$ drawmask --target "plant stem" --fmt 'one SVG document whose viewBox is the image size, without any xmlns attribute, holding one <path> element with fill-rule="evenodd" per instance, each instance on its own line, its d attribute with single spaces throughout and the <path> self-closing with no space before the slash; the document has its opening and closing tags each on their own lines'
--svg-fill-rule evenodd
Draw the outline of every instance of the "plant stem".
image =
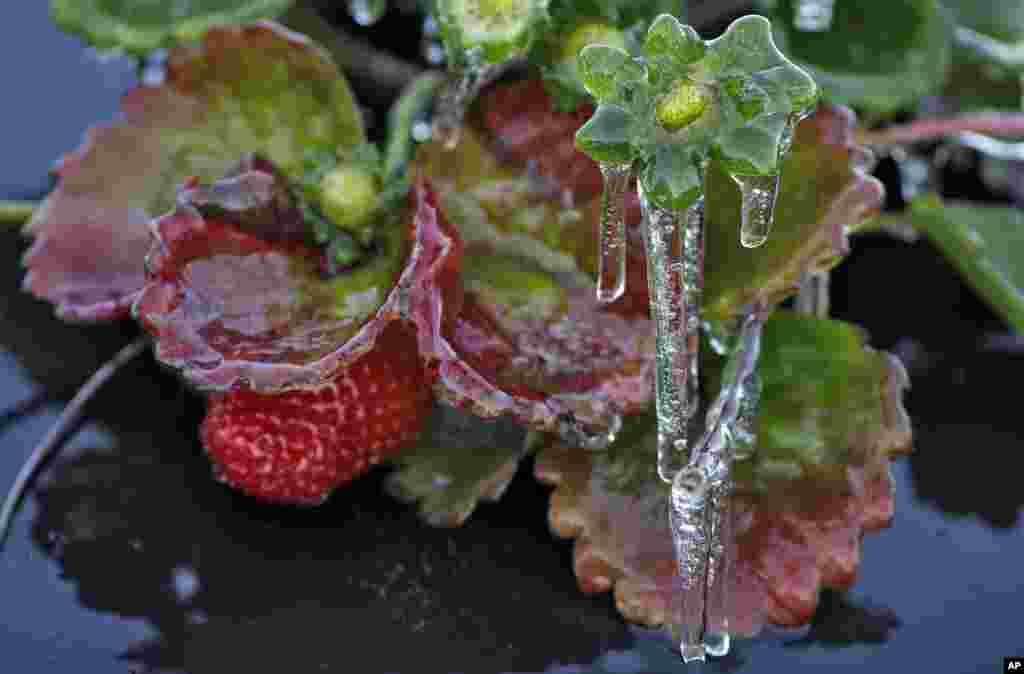
<svg viewBox="0 0 1024 674">
<path fill-rule="evenodd" d="M 0 225 L 21 225 L 30 219 L 34 211 L 38 204 L 32 201 L 14 200 L 0 200 Z"/>
<path fill-rule="evenodd" d="M 385 177 L 394 177 L 405 172 L 407 165 L 413 154 L 415 143 L 412 133 L 415 122 L 427 110 L 445 79 L 441 72 L 427 71 L 408 84 L 388 113 L 388 139 L 385 152 Z"/>
<path fill-rule="evenodd" d="M 293 30 L 305 34 L 326 48 L 340 68 L 344 70 L 363 97 L 374 103 L 389 103 L 410 82 L 424 71 L 416 65 L 403 60 L 387 52 L 376 49 L 372 44 L 328 23 L 315 8 L 300 2 L 294 5 L 281 19 L 284 24 Z"/>
<path fill-rule="evenodd" d="M 860 144 L 879 146 L 906 144 L 936 139 L 965 132 L 985 133 L 1000 136 L 1024 136 L 1024 113 L 988 113 L 968 115 L 950 118 L 920 120 L 906 124 L 892 126 L 878 131 L 858 130 L 856 141 Z"/>
<path fill-rule="evenodd" d="M 32 482 L 38 470 L 49 457 L 60 448 L 64 441 L 74 430 L 81 419 L 85 406 L 101 387 L 123 366 L 144 352 L 149 343 L 148 337 L 140 337 L 123 348 L 93 374 L 79 390 L 41 441 L 33 450 L 17 475 L 0 510 L 0 548 L 3 545 L 18 507 L 25 492 Z"/>
</svg>

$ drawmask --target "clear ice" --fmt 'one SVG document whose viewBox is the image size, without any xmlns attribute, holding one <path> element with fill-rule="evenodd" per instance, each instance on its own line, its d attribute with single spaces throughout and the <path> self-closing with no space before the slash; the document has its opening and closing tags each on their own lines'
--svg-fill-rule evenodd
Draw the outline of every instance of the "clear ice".
<svg viewBox="0 0 1024 674">
<path fill-rule="evenodd" d="M 386 11 L 387 7 L 387 0 L 349 0 L 348 6 L 350 15 L 360 26 L 370 26 L 376 23 L 382 18 Z"/>
<path fill-rule="evenodd" d="M 740 241 L 745 248 L 757 248 L 766 242 L 772 226 L 780 179 L 778 174 L 773 175 L 732 175 L 733 179 L 740 188 L 742 201 L 741 206 L 741 218 Z"/>
<path fill-rule="evenodd" d="M 684 661 L 703 660 L 705 655 L 721 656 L 728 652 L 730 641 L 728 630 L 728 577 L 733 555 L 732 517 L 730 503 L 732 490 L 731 465 L 736 456 L 738 432 L 754 433 L 758 389 L 756 368 L 760 349 L 760 338 L 763 316 L 754 312 L 744 321 L 737 345 L 727 364 L 720 393 L 707 412 L 704 433 L 692 449 L 687 466 L 677 473 L 672 483 L 669 512 L 671 529 L 682 583 L 682 625 L 680 650 Z"/>
<path fill-rule="evenodd" d="M 639 193 L 643 219 L 642 228 L 645 244 L 651 310 L 656 323 L 656 407 L 658 427 L 658 474 L 664 482 L 671 483 L 677 472 L 686 465 L 690 421 L 699 406 L 699 375 L 700 297 L 703 284 L 703 197 L 684 212 L 662 208 L 650 202 L 641 183 Z"/>
<path fill-rule="evenodd" d="M 628 164 L 601 163 L 600 167 L 604 184 L 599 232 L 599 267 L 596 291 L 598 302 L 611 303 L 621 297 L 625 290 L 627 249 L 626 228 L 624 217 L 624 199 L 632 178 L 632 167 Z"/>
<path fill-rule="evenodd" d="M 458 143 L 466 112 L 481 90 L 499 74 L 505 64 L 486 64 L 478 65 L 479 56 L 470 52 L 467 56 L 469 64 L 458 69 L 443 89 L 440 95 L 434 120 L 433 136 L 441 142 L 446 149 L 453 149 Z"/>
</svg>

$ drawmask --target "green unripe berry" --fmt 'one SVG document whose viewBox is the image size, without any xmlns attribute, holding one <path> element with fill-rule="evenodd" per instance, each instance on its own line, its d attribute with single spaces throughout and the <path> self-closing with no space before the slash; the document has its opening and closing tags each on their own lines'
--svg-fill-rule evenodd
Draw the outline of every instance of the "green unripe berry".
<svg viewBox="0 0 1024 674">
<path fill-rule="evenodd" d="M 702 115 L 711 103 L 711 96 L 699 86 L 688 80 L 682 80 L 675 85 L 672 91 L 661 99 L 656 105 L 655 111 L 657 120 L 662 127 L 669 131 L 676 131 L 690 125 Z"/>
<path fill-rule="evenodd" d="M 364 169 L 348 165 L 341 165 L 328 172 L 321 180 L 319 185 L 320 195 L 320 206 L 324 214 L 334 225 L 342 229 L 353 230 L 358 229 L 365 225 L 377 208 L 380 186 L 377 177 Z"/>
</svg>

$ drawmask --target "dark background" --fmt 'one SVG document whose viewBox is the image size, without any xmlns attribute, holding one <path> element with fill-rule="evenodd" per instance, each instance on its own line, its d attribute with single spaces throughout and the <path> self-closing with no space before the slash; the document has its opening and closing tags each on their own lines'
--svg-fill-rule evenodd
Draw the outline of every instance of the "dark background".
<svg viewBox="0 0 1024 674">
<path fill-rule="evenodd" d="M 575 588 L 570 544 L 552 539 L 546 524 L 546 490 L 533 482 L 526 464 L 501 503 L 483 506 L 465 527 L 452 531 L 430 529 L 382 493 L 380 472 L 337 494 L 321 509 L 305 511 L 260 507 L 214 483 L 195 436 L 203 405 L 173 378 L 146 358 L 130 365 L 89 405 L 89 420 L 26 500 L 0 559 L 0 671 L 69 673 L 142 672 L 581 672 L 687 672 L 666 640 L 622 623 L 608 596 L 585 597 Z M 913 389 L 906 400 L 914 421 L 916 452 L 894 464 L 898 510 L 892 528 L 865 539 L 859 583 L 847 594 L 825 592 L 817 618 L 808 629 L 738 642 L 730 656 L 703 667 L 703 671 L 752 672 L 816 671 L 827 665 L 863 666 L 874 672 L 998 672 L 1004 656 L 1024 654 L 1024 531 L 1019 520 L 1024 491 L 1019 383 L 1024 375 L 1024 342 L 1007 331 L 962 285 L 928 245 L 865 237 L 834 277 L 833 313 L 867 328 L 876 346 L 897 351 L 911 372 Z M 119 96 L 135 79 L 130 63 L 98 58 L 50 25 L 43 0 L 7 2 L 0 28 L 0 198 L 39 198 L 48 187 L 51 161 L 77 146 L 87 125 L 113 116 Z M 86 328 L 66 326 L 53 319 L 49 307 L 18 292 L 22 243 L 14 228 L 0 232 L 0 490 L 4 490 L 29 452 L 88 374 L 137 333 L 131 323 Z M 969 161 L 942 173 L 948 196 L 988 197 Z M 884 161 L 878 169 L 899 205 L 894 164 Z M 389 16 L 378 33 L 404 29 L 410 20 Z"/>
</svg>

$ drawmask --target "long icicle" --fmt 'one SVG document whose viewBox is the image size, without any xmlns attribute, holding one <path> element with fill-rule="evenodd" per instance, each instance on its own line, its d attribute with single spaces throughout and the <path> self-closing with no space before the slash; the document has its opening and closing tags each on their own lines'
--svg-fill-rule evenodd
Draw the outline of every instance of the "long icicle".
<svg viewBox="0 0 1024 674">
<path fill-rule="evenodd" d="M 624 197 L 629 188 L 632 177 L 632 166 L 628 164 L 618 164 L 601 162 L 600 167 L 604 183 L 599 230 L 599 267 L 596 291 L 598 302 L 610 303 L 620 298 L 625 292 L 627 247 L 626 228 L 624 216 Z"/>
<path fill-rule="evenodd" d="M 761 311 L 753 311 L 743 322 L 736 349 L 727 364 L 720 393 L 707 412 L 704 433 L 691 452 L 688 465 L 678 472 L 673 482 L 670 500 L 670 522 L 682 585 L 682 632 L 680 648 L 684 661 L 703 660 L 706 653 L 718 656 L 727 653 L 729 646 L 728 623 L 728 577 L 732 556 L 731 510 L 729 504 L 732 488 L 731 470 L 736 432 L 743 425 L 752 426 L 751 410 L 743 399 L 757 388 L 750 381 L 756 379 L 756 367 L 760 350 L 760 336 L 764 317 Z"/>
<path fill-rule="evenodd" d="M 658 474 L 664 482 L 670 483 L 687 461 L 688 434 L 690 421 L 699 404 L 699 311 L 703 258 L 703 198 L 683 212 L 658 207 L 649 201 L 641 184 L 638 189 L 643 217 L 642 227 L 645 243 L 651 309 L 656 323 L 656 405 L 658 424 Z"/>
</svg>

